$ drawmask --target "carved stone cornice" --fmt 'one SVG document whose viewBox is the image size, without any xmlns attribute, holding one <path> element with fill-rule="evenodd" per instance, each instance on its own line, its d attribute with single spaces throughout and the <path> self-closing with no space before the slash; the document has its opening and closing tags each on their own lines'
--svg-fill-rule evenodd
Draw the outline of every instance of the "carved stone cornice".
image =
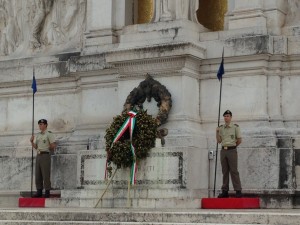
<svg viewBox="0 0 300 225">
<path fill-rule="evenodd" d="M 189 42 L 176 42 L 168 44 L 160 44 L 152 46 L 135 47 L 119 49 L 105 53 L 106 63 L 110 64 L 120 72 L 120 79 L 132 77 L 144 76 L 146 73 L 150 73 L 154 76 L 160 74 L 164 76 L 172 76 L 181 75 L 184 73 L 190 76 L 198 77 L 199 66 L 201 62 L 201 60 L 205 58 L 205 48 L 201 45 Z"/>
<path fill-rule="evenodd" d="M 120 75 L 119 79 L 125 79 L 138 77 L 143 76 L 148 73 L 154 76 L 181 76 L 184 74 L 191 77 L 198 78 L 199 71 L 201 60 L 192 57 L 184 56 L 179 56 L 175 57 L 171 57 L 150 59 L 131 61 L 117 62 L 119 63 L 114 64 L 115 68 L 118 69 Z"/>
<path fill-rule="evenodd" d="M 113 50 L 106 53 L 106 62 L 114 64 L 118 62 L 134 60 L 147 59 L 159 58 L 182 55 L 189 55 L 201 59 L 207 58 L 205 54 L 206 50 L 202 44 L 190 42 L 185 42 L 183 41 L 181 42 L 165 43 L 161 44 L 141 46 L 139 47 L 130 47 Z"/>
<path fill-rule="evenodd" d="M 123 74 L 124 75 L 133 74 L 143 74 L 151 71 L 152 73 L 156 73 L 168 71 L 176 71 L 180 70 L 184 67 L 185 63 L 185 58 L 183 57 L 170 58 L 168 57 L 169 58 L 153 59 L 149 59 L 134 61 L 129 61 L 119 62 L 115 64 L 115 66 L 119 71 L 121 75 L 120 76 L 121 78 Z"/>
</svg>

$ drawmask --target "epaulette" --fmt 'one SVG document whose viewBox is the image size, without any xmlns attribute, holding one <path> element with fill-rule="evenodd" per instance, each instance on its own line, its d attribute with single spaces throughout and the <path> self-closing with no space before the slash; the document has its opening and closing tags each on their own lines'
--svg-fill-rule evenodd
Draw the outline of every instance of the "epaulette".
<svg viewBox="0 0 300 225">
<path fill-rule="evenodd" d="M 221 125 L 218 127 L 223 127 L 225 125 Z"/>
<path fill-rule="evenodd" d="M 239 127 L 239 125 L 237 124 L 233 124 L 237 127 Z"/>
</svg>

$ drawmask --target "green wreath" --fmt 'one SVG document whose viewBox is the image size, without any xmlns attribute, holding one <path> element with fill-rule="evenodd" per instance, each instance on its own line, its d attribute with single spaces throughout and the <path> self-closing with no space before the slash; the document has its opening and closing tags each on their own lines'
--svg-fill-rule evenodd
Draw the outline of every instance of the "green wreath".
<svg viewBox="0 0 300 225">
<path fill-rule="evenodd" d="M 131 167 L 133 163 L 133 158 L 130 146 L 130 135 L 128 130 L 123 134 L 121 138 L 112 145 L 115 136 L 125 121 L 128 117 L 127 111 L 113 118 L 113 121 L 109 128 L 106 129 L 106 133 L 105 138 L 106 142 L 107 162 L 108 163 L 107 168 L 109 174 L 111 174 L 112 169 L 111 164 L 112 161 L 118 168 L 124 167 L 123 168 Z M 132 144 L 135 149 L 136 160 L 145 158 L 148 154 L 149 150 L 155 146 L 155 141 L 157 133 L 157 124 L 156 119 L 151 116 L 147 114 L 147 111 L 140 109 L 137 113 L 136 118 L 136 122 L 133 134 L 132 140 Z"/>
</svg>

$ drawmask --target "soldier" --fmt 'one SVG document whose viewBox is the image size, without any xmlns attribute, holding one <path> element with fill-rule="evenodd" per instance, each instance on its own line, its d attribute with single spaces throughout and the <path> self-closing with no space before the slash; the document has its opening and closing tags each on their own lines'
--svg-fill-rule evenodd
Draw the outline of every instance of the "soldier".
<svg viewBox="0 0 300 225">
<path fill-rule="evenodd" d="M 226 110 L 223 115 L 225 123 L 216 129 L 216 138 L 218 143 L 222 143 L 222 149 L 220 155 L 220 159 L 222 168 L 223 178 L 222 193 L 217 198 L 228 198 L 229 182 L 229 173 L 230 173 L 234 189 L 236 192 L 236 197 L 242 197 L 241 189 L 242 191 L 241 184 L 238 169 L 238 164 L 237 147 L 242 141 L 240 129 L 238 125 L 231 122 L 232 117 L 232 113 L 230 110 Z"/>
<path fill-rule="evenodd" d="M 55 150 L 56 145 L 54 136 L 52 132 L 47 130 L 47 120 L 45 119 L 40 119 L 38 122 L 39 128 L 41 132 L 39 133 L 35 139 L 33 135 L 30 139 L 33 149 L 34 147 L 37 151 L 36 161 L 35 174 L 35 180 L 36 184 L 37 192 L 33 197 L 42 197 L 42 191 L 44 187 L 45 189 L 45 198 L 49 198 L 50 196 L 51 183 L 50 180 L 51 160 L 51 156 L 50 152 L 51 150 Z"/>
</svg>

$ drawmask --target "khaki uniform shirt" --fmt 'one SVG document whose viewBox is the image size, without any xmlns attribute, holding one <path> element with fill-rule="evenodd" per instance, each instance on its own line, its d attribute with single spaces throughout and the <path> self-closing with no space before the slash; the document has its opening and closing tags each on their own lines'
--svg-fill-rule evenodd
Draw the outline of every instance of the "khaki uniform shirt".
<svg viewBox="0 0 300 225">
<path fill-rule="evenodd" d="M 228 126 L 224 125 L 220 126 L 220 129 L 219 134 L 222 140 L 222 146 L 226 146 L 227 147 L 232 146 L 236 146 L 236 142 L 238 138 L 241 138 L 241 134 L 239 126 L 236 124 L 230 123 Z"/>
<path fill-rule="evenodd" d="M 50 144 L 55 142 L 55 139 L 53 133 L 51 131 L 45 130 L 43 133 L 41 132 L 36 136 L 35 143 L 37 146 L 37 150 L 41 152 L 50 152 Z"/>
</svg>

